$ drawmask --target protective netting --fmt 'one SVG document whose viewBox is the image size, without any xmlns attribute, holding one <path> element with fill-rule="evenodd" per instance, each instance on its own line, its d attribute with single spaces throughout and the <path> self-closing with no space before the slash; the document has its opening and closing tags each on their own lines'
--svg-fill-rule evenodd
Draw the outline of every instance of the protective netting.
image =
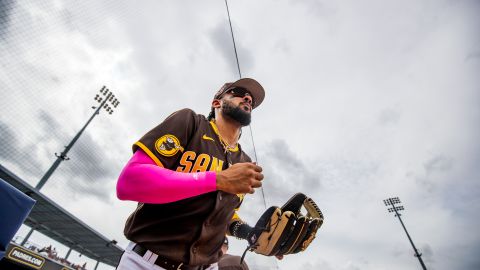
<svg viewBox="0 0 480 270">
<path fill-rule="evenodd" d="M 214 1 L 203 3 L 193 1 L 180 5 L 168 1 L 150 2 L 142 5 L 131 2 L 109 1 L 25 1 L 3 0 L 0 4 L 0 164 L 14 173 L 34 187 L 69 143 L 92 115 L 98 103 L 93 99 L 104 84 L 114 93 L 121 103 L 111 115 L 102 110 L 89 125 L 67 155 L 70 160 L 62 161 L 40 191 L 99 232 L 125 246 L 127 242 L 122 233 L 125 220 L 136 204 L 117 201 L 115 193 L 115 184 L 121 169 L 131 155 L 131 144 L 147 131 L 175 110 L 188 107 L 199 113 L 208 114 L 212 96 L 223 83 L 237 78 L 235 58 L 231 50 L 230 32 L 223 2 Z M 245 130 L 240 142 L 246 152 L 254 156 L 249 131 Z M 253 62 L 240 44 L 239 57 L 245 60 L 246 77 Z M 29 240 L 41 247 L 53 242 L 35 233 Z M 256 206 L 262 211 L 261 195 L 258 193 L 250 197 Z M 216 70 L 205 70 L 205 61 L 216 67 Z M 68 249 L 56 243 L 57 249 L 65 255 Z M 18 239 L 24 237 L 28 229 L 23 227 Z M 253 207 L 246 207 L 246 211 L 251 211 L 258 212 Z M 79 262 L 89 261 L 82 256 Z M 266 267 L 260 258 L 258 264 Z M 96 262 L 88 262 L 90 268 Z"/>
<path fill-rule="evenodd" d="M 60 154 L 94 112 L 91 107 L 99 104 L 93 99 L 105 81 L 113 81 L 115 59 L 108 47 L 116 42 L 115 35 L 105 38 L 107 20 L 102 15 L 113 7 L 114 1 L 97 4 L 88 1 L 74 2 L 36 1 L 0 1 L 0 164 L 16 174 L 35 188 L 39 181 L 56 159 L 55 153 Z M 128 132 L 121 132 L 116 120 L 119 108 L 111 115 L 102 110 L 91 123 L 67 155 L 69 160 L 63 161 L 40 191 L 93 228 L 109 238 L 121 240 L 121 233 L 126 209 L 121 211 L 115 196 L 115 180 L 129 155 L 129 144 L 117 145 L 116 140 L 134 140 Z M 52 244 L 63 258 L 69 249 L 37 233 L 33 233 L 27 246 L 44 247 Z M 79 257 L 81 251 L 77 248 L 68 259 L 81 265 L 87 261 L 87 269 L 92 269 L 96 262 L 84 256 Z M 16 239 L 19 243 L 29 228 L 20 229 Z M 110 269 L 105 264 L 97 269 Z"/>
</svg>

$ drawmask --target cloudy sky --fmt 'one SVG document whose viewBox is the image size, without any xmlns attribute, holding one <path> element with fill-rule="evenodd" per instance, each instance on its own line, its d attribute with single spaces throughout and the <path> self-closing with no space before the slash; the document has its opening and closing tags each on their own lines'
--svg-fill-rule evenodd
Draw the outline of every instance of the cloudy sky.
<svg viewBox="0 0 480 270">
<path fill-rule="evenodd" d="M 399 196 L 405 209 L 402 217 L 428 269 L 480 269 L 480 235 L 477 229 L 480 225 L 480 139 L 480 2 L 459 0 L 365 1 L 276 0 L 264 1 L 229 1 L 242 76 L 256 78 L 266 89 L 266 100 L 253 114 L 252 130 L 259 163 L 265 171 L 264 189 L 267 205 L 282 205 L 294 192 L 303 192 L 314 199 L 325 214 L 325 222 L 312 245 L 306 252 L 277 261 L 251 253 L 246 258 L 252 269 L 323 269 L 328 270 L 421 269 L 398 220 L 387 212 L 382 199 Z M 135 203 L 117 201 L 115 194 L 116 177 L 131 154 L 131 144 L 172 112 L 187 107 L 207 115 L 213 94 L 224 83 L 238 78 L 224 1 L 78 1 L 28 1 L 0 0 L 0 163 L 34 186 L 64 147 L 92 114 L 93 98 L 102 85 L 107 85 L 121 102 L 112 115 L 102 114 L 94 120 L 69 154 L 71 160 L 63 163 L 41 191 L 98 231 L 125 247 L 127 242 L 122 233 L 125 219 L 135 207 Z M 265 208 L 259 191 L 247 199 L 239 214 L 253 224 Z M 247 127 L 242 138 L 244 149 L 254 157 L 250 131 Z M 235 240 L 231 251 L 238 255 L 246 247 L 244 242 Z M 41 234 L 34 234 L 31 240 L 41 245 L 49 243 Z M 76 253 L 71 260 L 86 261 Z M 18 235 L 25 235 L 29 228 L 22 227 Z M 66 253 L 67 248 L 57 244 L 59 250 Z"/>
</svg>

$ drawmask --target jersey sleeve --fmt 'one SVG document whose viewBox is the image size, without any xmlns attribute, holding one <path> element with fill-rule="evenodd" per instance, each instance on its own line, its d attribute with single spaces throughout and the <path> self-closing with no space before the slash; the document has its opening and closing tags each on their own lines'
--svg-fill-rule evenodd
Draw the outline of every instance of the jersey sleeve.
<svg viewBox="0 0 480 270">
<path fill-rule="evenodd" d="M 234 208 L 234 213 L 231 219 L 231 222 L 238 220 L 241 220 L 240 215 L 239 217 L 238 213 L 240 209 L 240 207 L 243 202 L 245 194 L 237 194 L 237 195 L 239 198 L 239 202 L 235 209 Z"/>
<path fill-rule="evenodd" d="M 132 146 L 133 153 L 140 148 L 159 166 L 169 169 L 172 169 L 183 152 L 185 148 L 189 143 L 198 125 L 198 117 L 196 113 L 189 109 L 182 109 L 172 114 L 168 117 L 160 124 L 148 132 Z"/>
</svg>

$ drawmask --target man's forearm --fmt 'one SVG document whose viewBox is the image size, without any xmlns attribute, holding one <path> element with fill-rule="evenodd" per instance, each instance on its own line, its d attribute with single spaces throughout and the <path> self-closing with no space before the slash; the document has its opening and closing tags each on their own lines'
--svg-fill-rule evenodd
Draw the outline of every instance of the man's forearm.
<svg viewBox="0 0 480 270">
<path fill-rule="evenodd" d="M 117 184 L 117 197 L 122 200 L 130 200 L 145 203 L 159 204 L 168 203 L 214 191 L 216 190 L 216 172 L 185 173 L 177 172 L 157 166 L 143 150 L 137 150 L 134 155 L 127 164 L 119 177 Z"/>
</svg>

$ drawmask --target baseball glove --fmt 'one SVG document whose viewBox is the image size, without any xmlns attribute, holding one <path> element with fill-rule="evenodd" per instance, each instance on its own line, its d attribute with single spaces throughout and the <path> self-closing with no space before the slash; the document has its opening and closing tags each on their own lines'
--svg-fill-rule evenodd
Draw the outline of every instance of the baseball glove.
<svg viewBox="0 0 480 270">
<path fill-rule="evenodd" d="M 323 223 L 324 218 L 322 213 L 318 207 L 312 199 L 301 193 L 297 193 L 280 208 L 273 206 L 267 209 L 260 218 L 247 236 L 247 240 L 249 243 L 249 249 L 256 253 L 268 256 L 293 254 L 305 250 L 314 239 L 317 231 Z M 308 212 L 305 216 L 300 212 L 303 205 Z"/>
</svg>

